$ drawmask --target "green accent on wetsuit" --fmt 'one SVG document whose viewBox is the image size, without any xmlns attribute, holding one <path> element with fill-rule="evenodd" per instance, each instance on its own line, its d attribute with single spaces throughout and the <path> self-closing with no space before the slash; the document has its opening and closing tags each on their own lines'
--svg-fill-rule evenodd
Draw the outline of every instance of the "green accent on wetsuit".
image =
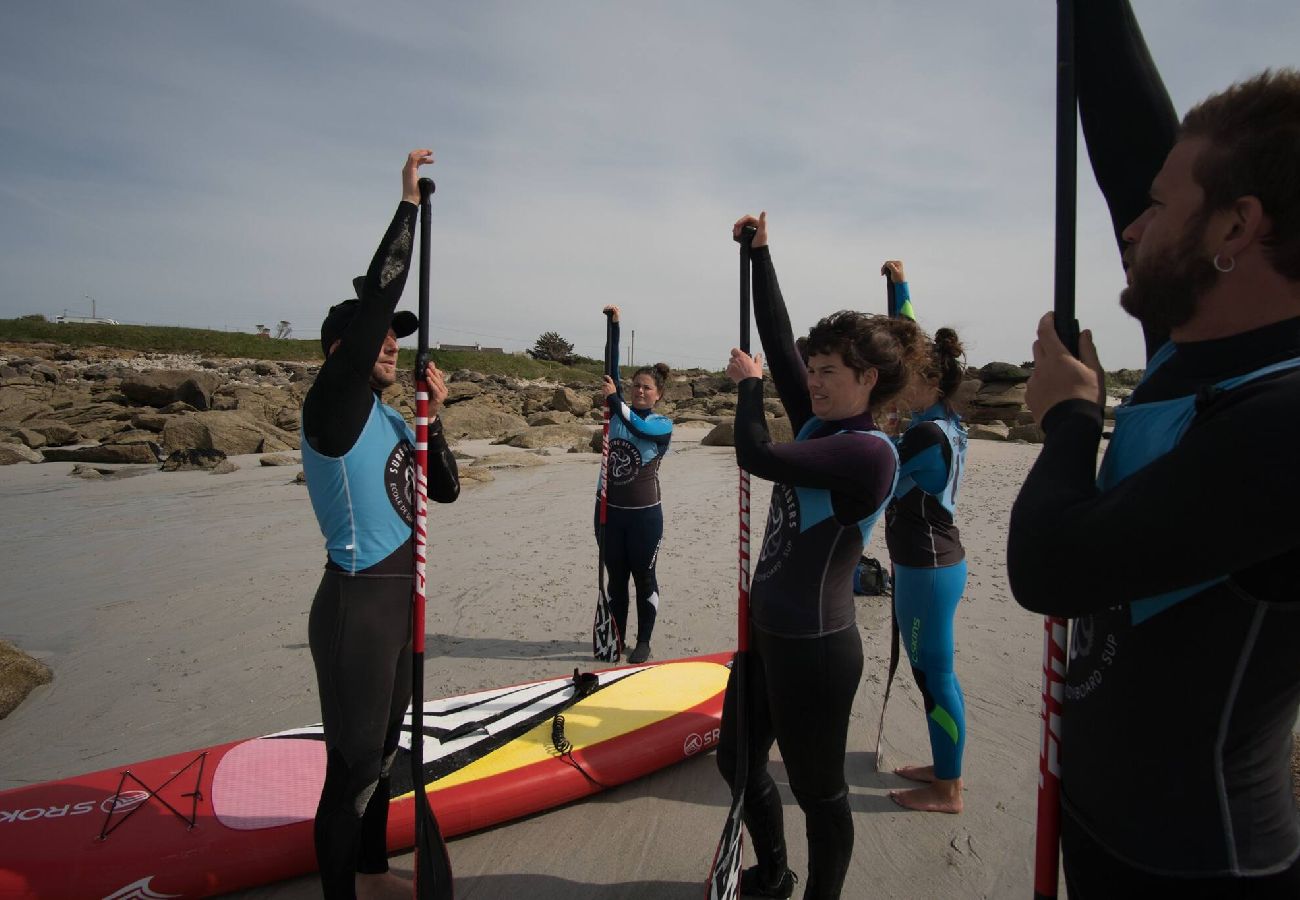
<svg viewBox="0 0 1300 900">
<path fill-rule="evenodd" d="M 946 710 L 941 707 L 936 705 L 929 715 L 929 718 L 933 721 L 956 743 L 959 741 L 959 729 L 956 721 Z"/>
</svg>

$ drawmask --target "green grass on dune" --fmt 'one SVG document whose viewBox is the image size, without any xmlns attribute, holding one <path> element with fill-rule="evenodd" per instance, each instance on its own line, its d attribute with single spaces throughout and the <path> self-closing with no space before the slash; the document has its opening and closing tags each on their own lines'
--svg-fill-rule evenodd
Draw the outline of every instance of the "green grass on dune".
<svg viewBox="0 0 1300 900">
<path fill-rule="evenodd" d="M 39 318 L 25 317 L 17 319 L 0 319 L 0 341 L 18 343 L 50 343 L 82 348 L 98 346 L 139 352 L 192 353 L 217 358 L 242 358 L 320 363 L 324 358 L 318 340 L 276 339 L 245 333 L 181 327 L 83 324 L 78 323 L 58 324 Z M 527 379 L 544 378 L 561 381 L 596 381 L 601 369 L 599 361 L 581 361 L 569 366 L 519 355 L 463 351 L 432 351 L 431 355 L 438 366 L 448 372 L 463 369 Z M 414 365 L 414 350 L 402 349 L 399 363 L 407 368 Z"/>
</svg>

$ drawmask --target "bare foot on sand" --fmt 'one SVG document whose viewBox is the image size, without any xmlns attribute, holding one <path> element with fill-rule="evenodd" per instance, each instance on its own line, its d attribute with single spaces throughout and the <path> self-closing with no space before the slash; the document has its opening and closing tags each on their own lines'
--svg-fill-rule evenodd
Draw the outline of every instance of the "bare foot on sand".
<svg viewBox="0 0 1300 900">
<path fill-rule="evenodd" d="M 413 881 L 388 872 L 379 874 L 369 874 L 357 873 L 355 880 L 356 894 L 359 900 L 409 900 L 413 894 Z"/>
<path fill-rule="evenodd" d="M 898 767 L 894 769 L 893 773 L 909 780 L 926 783 L 933 783 L 935 779 L 934 769 L 933 765 L 918 766 L 912 765 Z"/>
<path fill-rule="evenodd" d="M 894 790 L 889 792 L 890 799 L 903 808 L 920 811 L 941 812 L 953 814 L 961 813 L 963 807 L 961 779 L 937 780 L 925 787 L 903 790 Z"/>
</svg>

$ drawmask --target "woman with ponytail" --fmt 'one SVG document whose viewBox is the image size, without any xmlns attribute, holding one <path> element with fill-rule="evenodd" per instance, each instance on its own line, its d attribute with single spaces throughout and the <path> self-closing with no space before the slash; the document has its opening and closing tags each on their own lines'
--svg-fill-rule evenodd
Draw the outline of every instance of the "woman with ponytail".
<svg viewBox="0 0 1300 900">
<path fill-rule="evenodd" d="M 603 391 L 610 410 L 607 511 L 604 541 L 610 608 L 621 636 L 625 636 L 629 609 L 629 576 L 635 584 L 638 635 L 627 661 L 639 665 L 651 657 L 650 643 L 660 602 L 655 568 L 663 532 L 663 517 L 658 472 L 661 459 L 668 452 L 672 431 L 672 421 L 652 410 L 662 396 L 670 370 L 663 362 L 636 370 L 630 383 L 631 404 L 622 398 L 621 385 L 607 375 L 603 378 Z M 612 315 L 613 371 L 618 372 L 619 307 L 607 306 L 604 310 Z M 596 529 L 599 536 L 599 483 L 597 487 Z"/>
<path fill-rule="evenodd" d="M 953 621 L 966 582 L 967 568 L 954 515 L 967 452 L 967 433 L 951 403 L 963 380 L 962 345 L 955 330 L 943 328 L 936 333 L 927 362 L 915 375 L 904 400 L 912 411 L 910 424 L 898 440 L 900 468 L 895 498 L 886 515 L 886 536 L 894 573 L 894 608 L 897 625 L 924 700 L 933 764 L 901 766 L 893 771 L 906 779 L 925 783 L 923 787 L 889 792 L 896 804 L 914 810 L 959 813 L 963 808 L 961 770 L 965 738 L 964 699 L 954 669 Z"/>
<path fill-rule="evenodd" d="M 924 363 L 927 342 L 914 322 L 841 310 L 820 320 L 811 330 L 801 359 L 772 263 L 764 215 L 740 218 L 732 233 L 753 224 L 752 261 L 754 316 L 774 383 L 796 437 L 789 443 L 773 443 L 764 416 L 762 359 L 733 348 L 727 374 L 739 385 L 734 440 L 738 464 L 753 475 L 773 482 L 771 505 L 750 588 L 750 644 L 745 659 L 748 774 L 744 798 L 744 817 L 759 864 L 741 873 L 741 896 L 789 898 L 794 890 L 795 875 L 788 869 L 780 796 L 767 766 L 771 745 L 778 742 L 792 792 L 805 816 L 809 865 L 803 898 L 839 898 L 853 849 L 854 834 L 844 770 L 849 717 L 863 667 L 862 643 L 855 621 L 852 575 L 874 525 L 892 496 L 899 469 L 894 445 L 877 427 L 872 413 L 910 385 L 914 368 Z M 717 765 L 728 780 L 737 772 L 737 700 L 732 681 L 724 701 Z"/>
</svg>

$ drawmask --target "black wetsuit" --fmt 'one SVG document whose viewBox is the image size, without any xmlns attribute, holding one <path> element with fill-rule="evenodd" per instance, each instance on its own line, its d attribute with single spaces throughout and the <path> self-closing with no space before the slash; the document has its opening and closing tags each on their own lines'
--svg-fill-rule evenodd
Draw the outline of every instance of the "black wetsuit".
<svg viewBox="0 0 1300 900">
<path fill-rule="evenodd" d="M 775 385 L 797 436 L 796 442 L 773 444 L 764 417 L 761 378 L 746 379 L 739 386 L 735 437 L 737 462 L 753 475 L 775 482 L 767 524 L 751 586 L 751 646 L 747 655 L 746 715 L 749 758 L 744 812 L 759 864 L 770 882 L 784 871 L 786 863 L 781 800 L 766 764 L 773 741 L 779 744 L 791 789 L 806 817 L 809 867 L 805 898 L 838 898 L 852 853 L 853 829 L 844 771 L 848 722 L 863 663 L 861 641 L 856 626 L 851 578 L 872 526 L 894 492 L 898 458 L 891 442 L 876 429 L 869 413 L 840 422 L 823 422 L 812 415 L 805 368 L 797 349 L 767 247 L 752 251 L 755 317 Z M 735 773 L 736 712 L 733 676 L 724 701 L 718 766 L 729 782 Z"/>
<path fill-rule="evenodd" d="M 1300 840 L 1288 766 L 1300 690 L 1300 596 L 1294 582 L 1300 563 L 1300 485 L 1292 441 L 1299 436 L 1300 369 L 1284 368 L 1300 358 L 1300 318 L 1222 339 L 1162 346 L 1165 336 L 1148 331 L 1148 375 L 1122 410 L 1098 481 L 1093 478 L 1103 419 L 1096 403 L 1060 402 L 1043 420 L 1047 441 L 1013 508 L 1008 548 L 1009 579 L 1018 602 L 1037 612 L 1074 618 L 1062 727 L 1062 848 L 1071 898 L 1131 896 L 1224 897 L 1300 897 Z M 1079 6 L 1079 96 L 1090 153 L 1118 231 L 1145 209 L 1147 187 L 1176 137 L 1176 121 L 1126 1 L 1106 0 Z M 1133 453 L 1145 441 L 1160 452 Z"/>
<path fill-rule="evenodd" d="M 327 358 L 305 399 L 303 411 L 304 462 L 316 512 L 331 546 L 309 618 L 309 641 L 316 670 L 328 756 L 326 776 L 315 822 L 315 844 L 325 898 L 353 898 L 355 874 L 387 872 L 386 830 L 389 798 L 389 768 L 397 748 L 401 723 L 411 696 L 411 610 L 413 554 L 409 530 L 402 537 L 400 524 L 411 520 L 412 449 L 409 431 L 396 412 L 382 405 L 369 382 L 408 273 L 417 206 L 402 202 L 368 270 L 360 305 L 338 348 Z M 429 425 L 428 497 L 440 502 L 454 501 L 459 491 L 456 464 L 436 419 Z M 333 471 L 351 465 L 377 469 L 373 480 L 350 479 L 337 497 L 324 484 Z M 334 519 L 348 522 L 343 539 L 329 541 Z M 385 529 L 367 529 L 368 522 L 382 518 Z"/>
<path fill-rule="evenodd" d="M 621 635 L 626 637 L 629 606 L 629 577 L 635 585 L 637 616 L 637 643 L 650 644 L 660 603 L 656 566 L 663 535 L 663 514 L 659 467 L 670 446 L 673 428 L 671 420 L 648 409 L 635 410 L 622 398 L 621 389 L 607 398 L 610 420 L 606 522 L 603 538 L 610 609 Z M 611 322 L 612 371 L 618 372 L 619 322 Z M 602 540 L 600 524 L 601 486 L 598 479 L 594 524 L 597 540 Z"/>
</svg>

